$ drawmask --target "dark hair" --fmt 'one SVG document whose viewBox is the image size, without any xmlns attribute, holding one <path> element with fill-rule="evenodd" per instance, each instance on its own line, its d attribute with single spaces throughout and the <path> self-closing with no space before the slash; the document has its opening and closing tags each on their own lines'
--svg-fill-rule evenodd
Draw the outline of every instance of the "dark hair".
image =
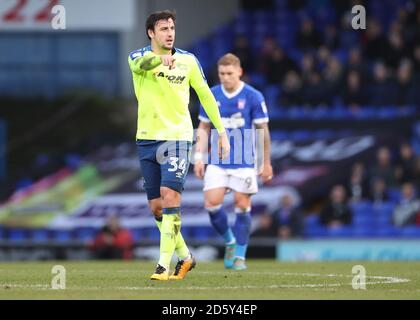
<svg viewBox="0 0 420 320">
<path fill-rule="evenodd" d="M 175 11 L 165 10 L 163 11 L 158 11 L 153 13 L 147 18 L 146 23 L 146 33 L 150 41 L 150 39 L 151 39 L 148 33 L 148 30 L 154 30 L 156 23 L 160 20 L 167 20 L 172 19 L 175 24 L 176 18 L 176 12 Z"/>
</svg>

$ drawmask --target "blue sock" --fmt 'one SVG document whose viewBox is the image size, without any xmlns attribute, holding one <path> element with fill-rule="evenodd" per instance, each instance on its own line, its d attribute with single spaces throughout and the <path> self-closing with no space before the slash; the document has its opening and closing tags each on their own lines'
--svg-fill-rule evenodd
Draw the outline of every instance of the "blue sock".
<svg viewBox="0 0 420 320">
<path fill-rule="evenodd" d="M 251 220 L 250 208 L 245 211 L 241 211 L 235 208 L 236 215 L 236 219 L 234 228 L 235 230 L 235 235 L 237 243 L 235 252 L 235 256 L 240 258 L 245 259 L 246 253 L 247 248 L 250 234 Z"/>
<path fill-rule="evenodd" d="M 232 232 L 228 225 L 228 220 L 226 212 L 224 210 L 222 205 L 212 208 L 208 208 L 210 220 L 212 225 L 217 232 L 218 233 L 224 238 L 226 244 L 227 243 L 231 243 L 235 240 Z"/>
</svg>

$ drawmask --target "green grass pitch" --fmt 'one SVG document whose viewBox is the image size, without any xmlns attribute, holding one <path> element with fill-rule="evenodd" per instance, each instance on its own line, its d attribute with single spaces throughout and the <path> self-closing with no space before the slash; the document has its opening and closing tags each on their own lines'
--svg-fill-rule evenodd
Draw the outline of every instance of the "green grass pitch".
<svg viewBox="0 0 420 320">
<path fill-rule="evenodd" d="M 148 261 L 117 262 L 89 261 L 83 262 L 63 261 L 0 263 L 0 299 L 121 299 L 186 300 L 203 299 L 207 300 L 240 299 L 276 300 L 285 299 L 420 299 L 420 262 L 303 262 L 287 263 L 270 260 L 249 260 L 247 270 L 238 272 L 223 269 L 223 261 L 210 262 L 198 262 L 197 267 L 191 271 L 183 281 L 150 281 L 149 277 L 154 269 L 154 262 Z M 366 268 L 366 290 L 356 290 L 352 288 L 352 267 L 358 263 Z M 50 285 L 54 276 L 51 272 L 54 265 L 64 265 L 66 272 L 66 290 L 53 290 Z"/>
</svg>

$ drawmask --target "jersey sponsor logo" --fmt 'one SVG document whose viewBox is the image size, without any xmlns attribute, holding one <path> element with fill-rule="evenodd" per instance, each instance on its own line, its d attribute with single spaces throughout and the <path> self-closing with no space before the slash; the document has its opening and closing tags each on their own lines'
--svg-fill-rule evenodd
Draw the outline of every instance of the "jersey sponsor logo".
<svg viewBox="0 0 420 320">
<path fill-rule="evenodd" d="M 156 72 L 154 75 L 158 78 L 166 78 L 169 82 L 170 83 L 176 84 L 180 84 L 185 80 L 186 76 L 180 76 L 172 75 L 168 75 L 163 72 Z"/>
<path fill-rule="evenodd" d="M 230 118 L 222 117 L 222 122 L 225 128 L 228 129 L 235 129 L 243 127 L 245 124 L 245 120 L 242 116 L 241 112 L 236 112 L 238 113 L 232 114 Z"/>
</svg>

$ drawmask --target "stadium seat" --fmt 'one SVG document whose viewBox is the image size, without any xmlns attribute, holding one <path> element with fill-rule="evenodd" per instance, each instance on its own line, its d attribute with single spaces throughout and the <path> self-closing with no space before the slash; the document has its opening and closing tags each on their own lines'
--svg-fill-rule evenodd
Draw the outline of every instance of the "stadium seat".
<svg viewBox="0 0 420 320">
<path fill-rule="evenodd" d="M 87 228 L 79 228 L 75 230 L 75 235 L 77 240 L 84 241 L 89 241 L 94 239 L 99 229 L 95 228 L 85 227 Z"/>
<path fill-rule="evenodd" d="M 130 229 L 131 235 L 132 233 L 133 241 L 136 243 L 140 242 L 142 239 L 143 233 L 141 229 L 139 228 L 133 228 L 135 229 Z"/>
<path fill-rule="evenodd" d="M 211 226 L 197 226 L 192 229 L 192 236 L 194 239 L 195 240 L 207 240 L 218 237 L 217 236 L 217 235 Z"/>
<path fill-rule="evenodd" d="M 312 214 L 304 218 L 304 221 L 305 229 L 309 229 L 313 227 L 317 227 L 320 226 L 319 221 L 319 215 L 317 214 Z"/>
<path fill-rule="evenodd" d="M 148 228 L 144 228 L 145 238 L 149 241 L 159 241 L 160 239 L 160 232 L 158 228 L 154 227 L 146 227 Z"/>
<path fill-rule="evenodd" d="M 360 214 L 354 214 L 352 223 L 355 227 L 360 228 L 360 227 L 369 228 L 373 229 L 375 226 L 375 220 L 373 215 L 371 214 L 364 214 L 363 212 Z"/>
<path fill-rule="evenodd" d="M 311 140 L 312 136 L 312 134 L 309 130 L 305 130 L 301 129 L 302 130 L 296 130 L 291 132 L 290 137 L 293 141 L 306 141 Z"/>
<path fill-rule="evenodd" d="M 391 201 L 395 203 L 398 203 L 400 201 L 401 197 L 401 191 L 399 189 L 395 188 L 392 188 L 388 190 L 388 196 L 389 196 Z"/>
<path fill-rule="evenodd" d="M 401 233 L 401 230 L 393 226 L 387 226 L 387 227 L 376 229 L 375 232 L 376 237 L 392 238 L 399 237 Z"/>
<path fill-rule="evenodd" d="M 72 232 L 69 230 L 54 230 L 53 233 L 53 237 L 54 241 L 59 242 L 68 242 L 72 240 Z"/>
<path fill-rule="evenodd" d="M 17 242 L 24 241 L 28 240 L 28 231 L 24 229 L 16 229 L 12 228 L 14 229 L 9 229 L 8 236 L 8 240 L 11 241 Z"/>
<path fill-rule="evenodd" d="M 45 229 L 37 229 L 32 231 L 31 241 L 36 242 L 48 242 L 50 239 L 50 234 L 49 230 Z"/>
<path fill-rule="evenodd" d="M 353 229 L 349 226 L 342 226 L 342 227 L 330 229 L 328 229 L 328 236 L 334 238 L 342 238 L 351 237 L 353 234 Z"/>
<path fill-rule="evenodd" d="M 353 237 L 357 237 L 370 238 L 375 236 L 375 231 L 372 227 L 362 226 L 354 226 L 353 229 Z"/>
<path fill-rule="evenodd" d="M 307 238 L 323 237 L 327 237 L 328 235 L 328 231 L 326 227 L 322 225 L 316 225 L 318 226 L 313 226 L 313 227 L 309 229 L 305 229 L 304 234 Z"/>
<path fill-rule="evenodd" d="M 408 226 L 401 228 L 401 236 L 407 238 L 420 238 L 420 226 Z"/>
<path fill-rule="evenodd" d="M 322 130 L 316 130 L 314 133 L 314 137 L 317 139 L 330 139 L 337 136 L 333 130 L 328 129 L 324 129 Z"/>
<path fill-rule="evenodd" d="M 353 212 L 363 212 L 370 211 L 371 209 L 371 204 L 369 202 L 365 201 L 360 201 L 362 202 L 352 203 L 351 206 L 350 206 Z"/>
<path fill-rule="evenodd" d="M 275 130 L 277 131 L 270 132 L 270 135 L 273 140 L 275 140 L 284 141 L 289 139 L 289 135 L 287 131 L 283 130 Z"/>
</svg>

